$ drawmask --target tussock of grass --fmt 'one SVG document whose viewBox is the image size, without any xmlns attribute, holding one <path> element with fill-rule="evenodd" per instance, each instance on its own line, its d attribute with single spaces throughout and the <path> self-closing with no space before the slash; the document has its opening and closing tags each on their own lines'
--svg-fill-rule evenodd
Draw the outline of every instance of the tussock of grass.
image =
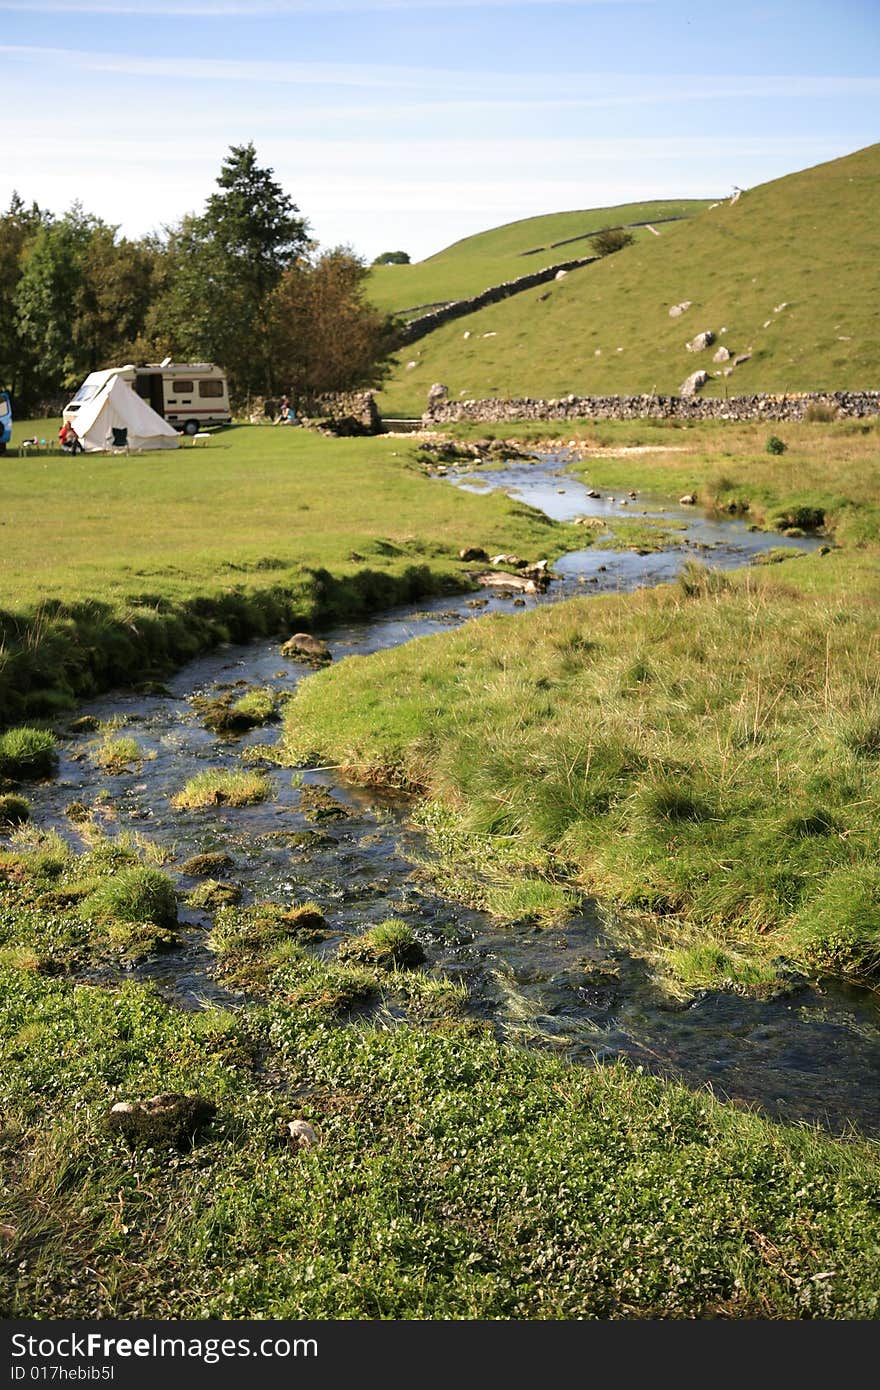
<svg viewBox="0 0 880 1390">
<path fill-rule="evenodd" d="M 269 798 L 272 793 L 271 783 L 264 775 L 251 771 L 208 770 L 197 775 L 188 782 L 181 792 L 171 798 L 171 805 L 181 809 L 193 809 L 225 805 L 236 807 L 255 804 Z"/>
<path fill-rule="evenodd" d="M 20 825 L 30 818 L 30 806 L 26 799 L 11 793 L 0 794 L 0 827 L 7 827 Z"/>
<path fill-rule="evenodd" d="M 364 963 L 386 970 L 409 968 L 422 964 L 425 959 L 424 952 L 408 924 L 397 919 L 389 919 L 354 937 L 350 937 L 341 943 L 337 953 L 340 961 Z"/>
<path fill-rule="evenodd" d="M 17 781 L 37 779 L 52 776 L 57 764 L 57 751 L 55 738 L 49 731 L 28 726 L 22 726 L 10 729 L 0 735 L 0 776 Z"/>
<path fill-rule="evenodd" d="M 142 758 L 140 747 L 134 737 L 124 736 L 117 738 L 108 738 L 100 745 L 95 754 L 96 763 L 105 771 L 111 774 L 126 772 L 132 765 L 139 765 Z"/>
<path fill-rule="evenodd" d="M 173 882 L 159 870 L 139 866 L 122 870 L 101 882 L 82 902 L 81 910 L 84 916 L 126 923 L 152 923 L 160 927 L 176 928 L 178 919 L 176 899 Z"/>
<path fill-rule="evenodd" d="M 266 688 L 259 688 L 250 691 L 236 699 L 230 694 L 214 698 L 196 697 L 193 702 L 206 727 L 217 733 L 235 735 L 270 722 L 277 714 L 277 701 L 274 692 Z"/>
</svg>

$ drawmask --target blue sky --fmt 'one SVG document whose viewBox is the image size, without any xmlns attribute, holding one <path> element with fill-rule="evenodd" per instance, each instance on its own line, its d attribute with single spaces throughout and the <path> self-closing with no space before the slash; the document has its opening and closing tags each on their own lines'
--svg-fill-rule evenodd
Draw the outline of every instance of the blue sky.
<svg viewBox="0 0 880 1390">
<path fill-rule="evenodd" d="M 880 141 L 880 0 L 729 1 L 707 8 L 672 0 L 533 0 L 529 3 L 405 0 L 0 0 L 0 46 L 5 133 L 0 178 L 0 201 L 5 208 L 13 189 L 60 213 L 75 199 L 130 235 L 140 235 L 202 208 L 229 145 L 254 140 L 261 163 L 272 167 L 323 245 L 348 244 L 369 259 L 385 249 L 405 249 L 417 260 L 475 231 L 535 214 L 663 197 L 719 197 Z"/>
</svg>

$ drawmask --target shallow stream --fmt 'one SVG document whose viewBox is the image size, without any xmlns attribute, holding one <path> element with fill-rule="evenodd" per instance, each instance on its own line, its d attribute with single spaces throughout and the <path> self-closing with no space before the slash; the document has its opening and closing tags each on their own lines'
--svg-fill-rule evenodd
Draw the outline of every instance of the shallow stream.
<svg viewBox="0 0 880 1390">
<path fill-rule="evenodd" d="M 404 918 L 418 935 L 431 964 L 467 985 L 471 1013 L 491 1022 L 500 1036 L 557 1050 L 580 1062 L 618 1057 L 784 1118 L 819 1122 L 840 1133 L 853 1124 L 866 1133 L 880 1133 L 880 1011 L 874 994 L 837 985 L 814 985 L 765 1003 L 717 992 L 700 993 L 686 1005 L 673 1002 L 654 985 L 645 964 L 608 941 L 592 908 L 550 930 L 523 925 L 500 928 L 481 915 L 443 899 L 414 858 L 428 853 L 419 835 L 406 824 L 406 803 L 337 784 L 329 772 L 305 771 L 301 780 L 329 788 L 343 813 L 317 825 L 304 816 L 291 770 L 266 765 L 276 798 L 252 807 L 188 811 L 173 809 L 169 800 L 195 773 L 217 767 L 238 768 L 244 749 L 280 738 L 278 724 L 229 740 L 206 731 L 190 701 L 258 684 L 288 695 L 311 668 L 280 658 L 276 641 L 216 650 L 178 671 L 161 694 L 111 693 L 77 711 L 120 724 L 120 731 L 136 739 L 144 761 L 124 773 L 109 776 L 95 762 L 100 735 L 87 732 L 64 740 L 58 778 L 29 790 L 35 823 L 77 841 L 64 807 L 79 800 L 106 823 L 107 832 L 139 831 L 170 850 L 181 890 L 196 886 L 175 868 L 196 852 L 224 850 L 234 859 L 227 879 L 241 885 L 248 900 L 318 901 L 336 935 L 314 949 L 330 953 L 343 935 L 393 916 Z M 741 521 L 709 521 L 690 508 L 651 514 L 681 529 L 677 547 L 646 554 L 592 548 L 563 557 L 547 595 L 446 598 L 324 633 L 335 659 L 385 648 L 525 602 L 527 607 L 584 592 L 627 590 L 669 579 L 689 556 L 725 569 L 748 563 L 762 551 L 788 543 L 807 550 L 819 542 L 751 532 Z M 479 474 L 460 472 L 449 480 L 462 486 L 502 488 L 557 518 L 621 515 L 620 502 L 590 498 L 585 488 L 560 470 L 566 459 L 559 457 Z M 211 956 L 204 944 L 210 918 L 184 909 L 184 945 L 133 970 L 185 1008 L 211 1001 L 247 1005 L 214 982 Z M 645 510 L 643 501 L 629 499 L 627 513 Z"/>
</svg>

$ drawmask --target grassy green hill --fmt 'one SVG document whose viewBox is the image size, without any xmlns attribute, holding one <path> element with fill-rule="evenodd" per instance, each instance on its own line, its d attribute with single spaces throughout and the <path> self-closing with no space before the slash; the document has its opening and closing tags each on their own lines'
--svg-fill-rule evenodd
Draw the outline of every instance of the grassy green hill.
<svg viewBox="0 0 880 1390">
<path fill-rule="evenodd" d="M 368 291 L 376 306 L 385 311 L 398 312 L 423 305 L 473 296 L 493 285 L 523 276 L 558 262 L 592 254 L 588 236 L 606 227 L 688 217 L 707 207 L 707 201 L 666 200 L 544 215 L 510 223 L 464 239 L 425 260 L 411 265 L 373 267 Z M 635 237 L 656 239 L 644 228 L 634 230 Z M 657 229 L 665 235 L 665 226 Z"/>
<path fill-rule="evenodd" d="M 689 373 L 702 366 L 714 374 L 704 394 L 877 387 L 880 383 L 880 337 L 875 308 L 880 290 L 880 219 L 877 214 L 880 144 L 747 191 L 733 204 L 726 201 L 665 229 L 663 237 L 644 236 L 629 248 L 547 286 L 522 294 L 441 328 L 399 355 L 399 364 L 379 401 L 386 414 L 421 414 L 431 383 L 446 382 L 452 398 L 648 392 L 673 393 Z M 711 359 L 718 345 L 751 356 L 728 377 Z M 684 343 L 707 328 L 718 338 L 711 350 L 693 355 Z M 693 305 L 682 317 L 669 318 L 669 308 L 686 299 Z"/>
</svg>

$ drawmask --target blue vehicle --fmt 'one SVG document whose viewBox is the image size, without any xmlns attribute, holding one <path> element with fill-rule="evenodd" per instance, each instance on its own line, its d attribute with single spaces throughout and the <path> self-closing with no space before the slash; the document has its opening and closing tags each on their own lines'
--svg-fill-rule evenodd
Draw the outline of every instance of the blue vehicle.
<svg viewBox="0 0 880 1390">
<path fill-rule="evenodd" d="M 5 453 L 6 445 L 11 441 L 12 425 L 12 408 L 10 396 L 5 390 L 0 389 L 0 453 Z"/>
</svg>

